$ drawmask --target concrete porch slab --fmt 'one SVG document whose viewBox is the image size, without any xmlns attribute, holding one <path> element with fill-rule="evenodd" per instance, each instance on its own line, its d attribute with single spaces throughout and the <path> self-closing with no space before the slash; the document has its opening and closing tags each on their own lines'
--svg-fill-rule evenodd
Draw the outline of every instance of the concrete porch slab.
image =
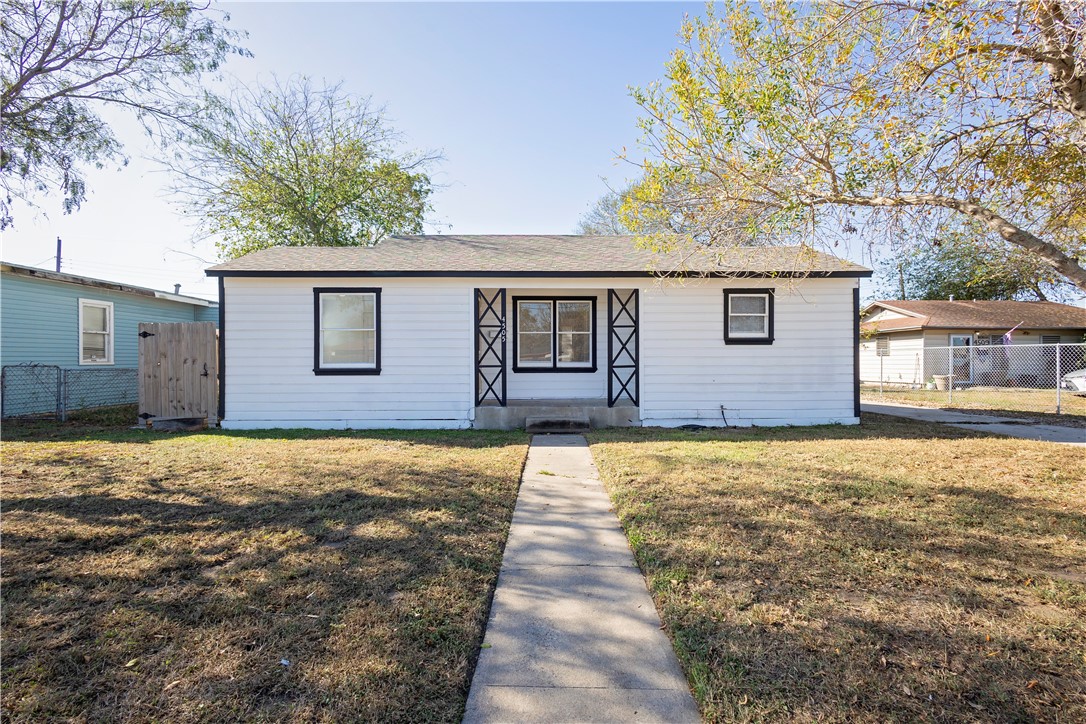
<svg viewBox="0 0 1086 724">
<path fill-rule="evenodd" d="M 608 407 L 605 400 L 509 400 L 507 406 L 486 405 L 476 407 L 474 425 L 475 429 L 494 429 L 505 430 L 524 429 L 531 418 L 550 419 L 567 419 L 586 420 L 591 428 L 640 426 L 641 422 L 638 406 L 622 406 Z"/>
</svg>

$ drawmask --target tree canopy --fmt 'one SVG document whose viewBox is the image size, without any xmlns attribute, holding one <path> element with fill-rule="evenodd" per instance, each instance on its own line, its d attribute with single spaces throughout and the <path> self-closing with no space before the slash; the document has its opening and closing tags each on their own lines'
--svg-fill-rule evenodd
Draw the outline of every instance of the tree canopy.
<svg viewBox="0 0 1086 724">
<path fill-rule="evenodd" d="M 317 88 L 306 78 L 297 78 L 255 90 L 239 89 L 189 138 L 183 150 L 170 164 L 178 179 L 174 187 L 186 212 L 194 219 L 200 232 L 217 238 L 219 251 L 227 259 L 272 246 L 370 246 L 390 234 L 421 232 L 433 187 L 427 170 L 437 158 L 434 154 L 399 151 L 401 136 L 390 127 L 382 111 L 367 100 L 346 94 L 340 85 Z"/>
<path fill-rule="evenodd" d="M 1030 300 L 1065 300 L 1071 296 L 1072 285 L 1064 280 L 1038 257 L 1020 248 L 1004 244 L 997 240 L 977 240 L 969 235 L 949 234 L 933 243 L 918 245 L 885 265 L 880 293 L 886 298 L 927 299 Z"/>
<path fill-rule="evenodd" d="M 633 92 L 644 113 L 641 122 L 646 152 L 645 179 L 624 209 L 627 218 L 679 216 L 698 229 L 712 230 L 723 219 L 745 218 L 757 235 L 824 242 L 863 229 L 905 244 L 938 236 L 945 228 L 966 226 L 977 234 L 1023 250 L 1086 290 L 1086 99 L 1086 4 L 1069 0 L 975 0 L 794 3 L 766 0 L 758 11 L 734 1 L 683 22 L 680 45 L 667 64 L 665 80 Z"/>
<path fill-rule="evenodd" d="M 0 119 L 0 172 L 5 196 L 0 200 L 0 230 L 14 223 L 10 205 L 17 198 L 33 205 L 38 195 L 60 192 L 66 213 L 78 208 L 86 196 L 85 168 L 125 162 L 123 145 L 100 113 L 110 106 L 134 111 L 147 129 L 165 139 L 168 126 L 193 119 L 200 107 L 201 94 L 193 81 L 203 73 L 217 69 L 229 53 L 248 53 L 235 44 L 240 34 L 223 26 L 227 16 L 208 12 L 206 7 L 184 1 L 162 0 L 111 2 L 86 2 L 79 0 L 0 1 Z"/>
</svg>

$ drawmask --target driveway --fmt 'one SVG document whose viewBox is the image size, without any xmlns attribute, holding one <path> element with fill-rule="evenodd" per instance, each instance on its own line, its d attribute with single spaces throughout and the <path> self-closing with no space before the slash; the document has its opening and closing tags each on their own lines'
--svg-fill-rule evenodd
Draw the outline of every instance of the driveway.
<svg viewBox="0 0 1086 724">
<path fill-rule="evenodd" d="M 861 412 L 898 416 L 920 421 L 944 424 L 964 429 L 978 430 L 1018 438 L 1072 445 L 1086 446 L 1086 429 L 1043 424 L 1035 424 L 1025 419 L 1001 417 L 982 414 L 970 414 L 952 411 L 893 403 L 861 403 Z"/>
</svg>

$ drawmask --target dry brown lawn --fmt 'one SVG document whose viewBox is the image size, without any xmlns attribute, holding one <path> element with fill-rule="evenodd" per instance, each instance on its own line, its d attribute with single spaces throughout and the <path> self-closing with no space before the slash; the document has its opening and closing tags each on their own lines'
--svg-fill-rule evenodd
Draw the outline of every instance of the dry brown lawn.
<svg viewBox="0 0 1086 724">
<path fill-rule="evenodd" d="M 508 433 L 242 433 L 164 434 L 39 424 L 28 428 L 6 427 L 3 449 L 2 707 L 4 721 L 229 721 L 240 720 L 329 721 L 363 720 L 457 721 L 462 713 L 525 457 L 527 437 Z"/>
<path fill-rule="evenodd" d="M 610 430 L 591 433 L 592 450 L 707 721 L 1086 721 L 1086 457 L 1084 450 L 867 415 L 862 426 L 713 431 Z"/>
</svg>

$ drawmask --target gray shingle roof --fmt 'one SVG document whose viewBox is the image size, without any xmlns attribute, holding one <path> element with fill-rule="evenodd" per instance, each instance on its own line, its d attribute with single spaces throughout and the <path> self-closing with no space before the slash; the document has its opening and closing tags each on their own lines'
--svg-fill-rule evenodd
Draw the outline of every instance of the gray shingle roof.
<svg viewBox="0 0 1086 724">
<path fill-rule="evenodd" d="M 390 237 L 373 247 L 277 247 L 259 251 L 210 268 L 207 273 L 213 276 L 255 275 L 354 274 L 459 276 L 536 273 L 540 276 L 632 275 L 685 272 L 694 274 L 813 275 L 871 276 L 869 269 L 806 247 L 742 247 L 710 253 L 704 250 L 661 254 L 638 247 L 634 236 L 490 235 L 417 235 Z"/>
</svg>

